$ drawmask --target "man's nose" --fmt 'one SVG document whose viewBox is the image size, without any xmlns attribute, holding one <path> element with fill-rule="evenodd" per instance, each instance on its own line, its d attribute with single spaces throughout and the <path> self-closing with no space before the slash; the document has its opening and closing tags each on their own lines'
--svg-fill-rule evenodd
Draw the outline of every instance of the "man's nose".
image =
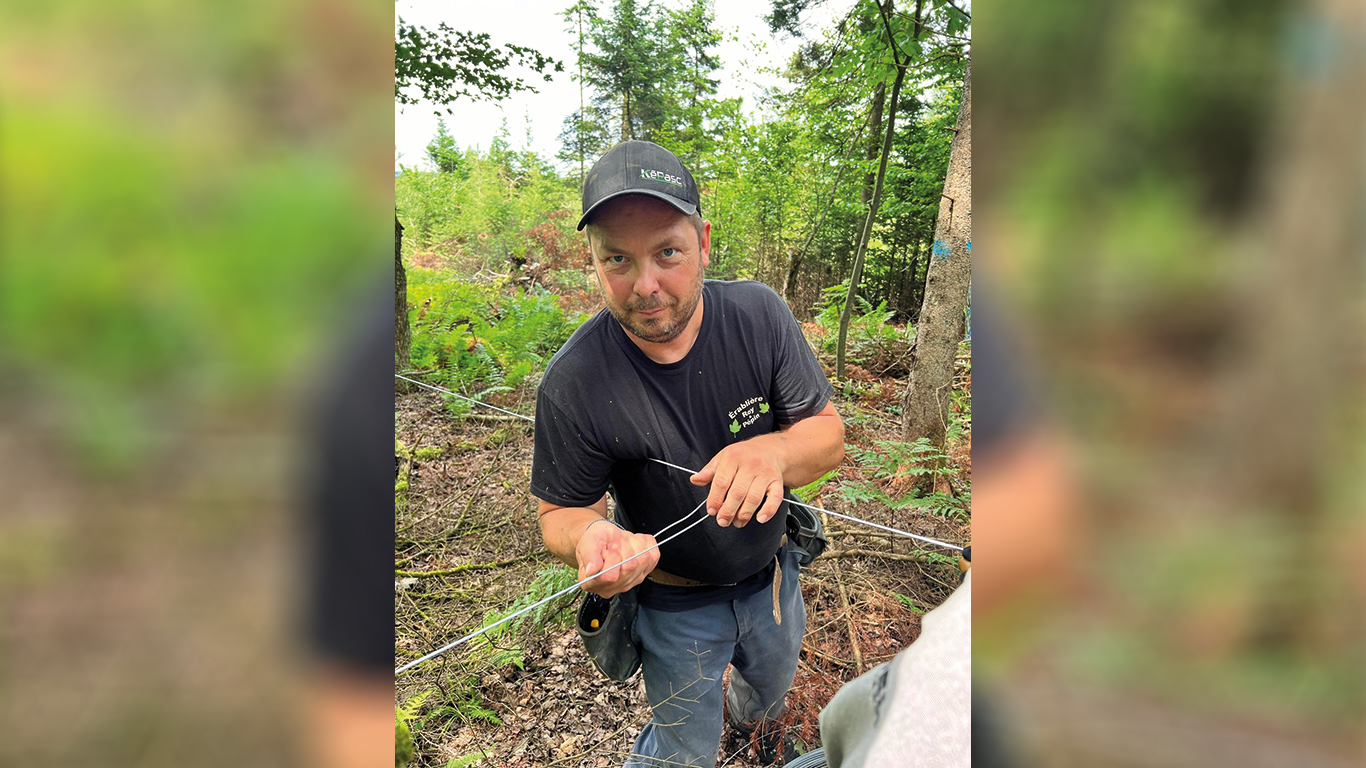
<svg viewBox="0 0 1366 768">
<path fill-rule="evenodd" d="M 641 266 L 635 282 L 635 292 L 642 297 L 648 297 L 659 291 L 658 274 L 658 267 L 654 264 L 652 259 L 645 259 Z"/>
</svg>

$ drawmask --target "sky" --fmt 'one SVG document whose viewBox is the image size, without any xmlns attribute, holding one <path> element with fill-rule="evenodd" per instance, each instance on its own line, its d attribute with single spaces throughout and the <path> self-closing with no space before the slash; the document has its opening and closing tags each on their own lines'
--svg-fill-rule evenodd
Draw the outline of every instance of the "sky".
<svg viewBox="0 0 1366 768">
<path fill-rule="evenodd" d="M 475 2 L 448 0 L 398 0 L 395 13 L 409 23 L 432 28 L 443 21 L 456 30 L 489 33 L 495 45 L 510 43 L 530 47 L 564 62 L 565 72 L 555 74 L 552 82 L 540 82 L 535 75 L 523 72 L 523 79 L 536 84 L 539 93 L 517 93 L 501 102 L 459 102 L 451 107 L 452 114 L 435 114 L 432 104 L 396 105 L 395 139 L 396 165 L 427 167 L 424 149 L 436 132 L 438 116 L 443 117 L 458 146 L 487 148 L 506 118 L 512 148 L 526 149 L 528 126 L 531 134 L 530 148 L 543 157 L 554 161 L 563 120 L 579 106 L 579 84 L 573 81 L 575 35 L 568 32 L 565 20 L 559 15 L 574 0 L 501 0 L 497 2 Z M 787 36 L 774 37 L 761 17 L 771 10 L 771 0 L 719 0 L 715 5 L 716 24 L 726 37 L 717 49 L 723 68 L 717 73 L 722 97 L 743 96 L 746 111 L 757 111 L 756 97 L 763 89 L 780 83 L 780 77 L 760 70 L 779 67 L 801 43 Z M 830 25 L 835 16 L 851 7 L 851 0 L 831 0 L 803 17 L 811 34 Z M 600 13 L 610 14 L 611 0 L 599 0 Z M 682 0 L 661 0 L 665 6 L 679 7 Z"/>
</svg>

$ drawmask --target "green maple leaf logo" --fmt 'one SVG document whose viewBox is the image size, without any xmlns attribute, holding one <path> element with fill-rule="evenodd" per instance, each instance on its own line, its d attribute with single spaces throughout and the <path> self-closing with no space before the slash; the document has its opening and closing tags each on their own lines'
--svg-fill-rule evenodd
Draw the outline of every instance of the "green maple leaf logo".
<svg viewBox="0 0 1366 768">
<path fill-rule="evenodd" d="M 759 403 L 759 410 L 761 414 L 768 413 L 771 407 L 766 403 Z"/>
<path fill-rule="evenodd" d="M 737 420 L 733 420 L 729 427 L 730 431 L 734 434 L 740 432 L 741 426 Z"/>
</svg>

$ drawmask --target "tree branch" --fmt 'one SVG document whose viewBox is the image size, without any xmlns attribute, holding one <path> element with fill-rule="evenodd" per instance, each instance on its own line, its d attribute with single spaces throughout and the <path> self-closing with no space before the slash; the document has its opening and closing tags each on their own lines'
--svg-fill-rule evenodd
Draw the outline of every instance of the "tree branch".
<svg viewBox="0 0 1366 768">
<path fill-rule="evenodd" d="M 861 556 L 866 557 L 876 557 L 889 560 L 915 562 L 923 564 L 931 564 L 931 559 L 922 554 L 905 554 L 872 550 L 860 548 L 847 548 L 849 549 L 828 550 L 821 555 L 822 558 L 837 559 L 847 557 Z"/>
</svg>

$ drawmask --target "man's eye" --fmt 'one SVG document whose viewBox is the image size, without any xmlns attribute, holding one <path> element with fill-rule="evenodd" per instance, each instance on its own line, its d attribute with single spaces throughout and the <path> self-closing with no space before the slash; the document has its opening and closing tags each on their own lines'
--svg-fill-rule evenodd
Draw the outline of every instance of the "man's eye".
<svg viewBox="0 0 1366 768">
<path fill-rule="evenodd" d="M 677 250 L 672 248 L 666 248 L 661 251 L 661 255 L 667 258 L 673 257 L 677 252 Z"/>
<path fill-rule="evenodd" d="M 618 254 L 609 257 L 608 262 L 615 264 L 621 264 L 626 261 L 626 257 Z"/>
</svg>

